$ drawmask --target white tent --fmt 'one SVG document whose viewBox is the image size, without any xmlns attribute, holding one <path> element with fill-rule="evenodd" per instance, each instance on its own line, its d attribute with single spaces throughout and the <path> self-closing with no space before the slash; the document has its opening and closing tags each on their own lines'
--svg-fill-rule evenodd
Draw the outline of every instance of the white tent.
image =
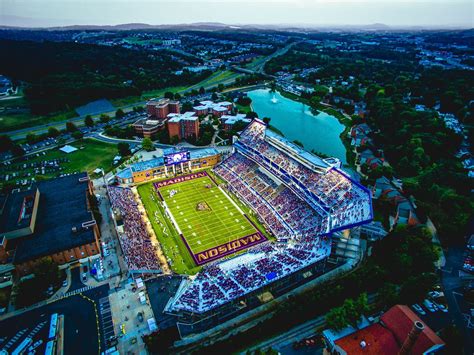
<svg viewBox="0 0 474 355">
<path fill-rule="evenodd" d="M 77 150 L 78 150 L 78 149 L 74 147 L 69 145 L 65 145 L 64 147 L 60 148 L 60 150 L 67 154 L 71 153 Z"/>
</svg>

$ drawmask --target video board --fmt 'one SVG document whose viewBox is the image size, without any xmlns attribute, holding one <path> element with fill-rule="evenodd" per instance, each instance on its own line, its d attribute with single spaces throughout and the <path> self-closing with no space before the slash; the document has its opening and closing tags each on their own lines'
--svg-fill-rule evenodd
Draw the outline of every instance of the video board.
<svg viewBox="0 0 474 355">
<path fill-rule="evenodd" d="M 170 154 L 164 156 L 164 161 L 165 165 L 172 165 L 184 162 L 190 160 L 190 152 L 188 151 L 183 151 L 179 152 Z"/>
</svg>

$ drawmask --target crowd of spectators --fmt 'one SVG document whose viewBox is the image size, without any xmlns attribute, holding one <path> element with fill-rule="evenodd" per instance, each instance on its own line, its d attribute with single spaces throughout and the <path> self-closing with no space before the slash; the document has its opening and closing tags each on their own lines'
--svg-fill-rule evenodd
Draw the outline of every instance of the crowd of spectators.
<svg viewBox="0 0 474 355">
<path fill-rule="evenodd" d="M 123 220 L 124 233 L 119 233 L 119 238 L 126 262 L 130 270 L 135 271 L 141 270 L 145 271 L 150 269 L 154 271 L 160 269 L 155 248 L 152 244 L 143 219 L 136 202 L 132 191 L 128 188 L 114 187 L 110 187 L 108 190 L 112 208 L 118 210 Z"/>
<path fill-rule="evenodd" d="M 307 238 L 295 239 L 287 243 L 275 243 L 267 242 L 250 249 L 243 258 L 238 256 L 230 260 L 217 262 L 206 265 L 193 281 L 189 280 L 175 296 L 170 307 L 175 311 L 181 310 L 196 313 L 203 313 L 242 296 L 311 265 L 329 256 L 330 250 L 330 240 L 326 237 L 320 238 Z"/>
<path fill-rule="evenodd" d="M 371 216 L 370 193 L 359 185 L 355 183 L 339 170 L 328 166 L 324 171 L 313 170 L 302 164 L 286 153 L 279 150 L 265 140 L 265 125 L 255 119 L 242 134 L 236 145 L 259 164 L 266 168 L 289 185 L 298 190 L 305 196 L 305 200 L 313 207 L 319 207 L 330 212 L 331 217 L 330 226 L 333 229 L 351 225 L 357 222 L 369 220 Z"/>
<path fill-rule="evenodd" d="M 228 182 L 227 186 L 229 190 L 238 195 L 250 205 L 258 216 L 276 237 L 280 240 L 286 240 L 300 235 L 305 236 L 309 235 L 316 236 L 323 233 L 327 228 L 327 213 L 320 214 L 299 198 L 289 189 L 283 185 L 279 185 L 268 176 L 261 172 L 256 164 L 239 153 L 235 153 L 215 168 L 215 172 Z"/>
</svg>

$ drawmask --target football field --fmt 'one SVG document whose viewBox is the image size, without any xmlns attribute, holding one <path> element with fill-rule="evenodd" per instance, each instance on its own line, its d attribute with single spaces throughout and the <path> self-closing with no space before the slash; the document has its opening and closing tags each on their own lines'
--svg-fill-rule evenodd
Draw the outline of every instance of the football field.
<svg viewBox="0 0 474 355">
<path fill-rule="evenodd" d="M 198 265 L 208 262 L 267 240 L 252 224 L 235 204 L 231 200 L 213 181 L 207 174 L 194 175 L 191 177 L 171 179 L 162 183 L 155 183 L 155 187 L 164 201 L 187 246 L 189 251 Z"/>
</svg>

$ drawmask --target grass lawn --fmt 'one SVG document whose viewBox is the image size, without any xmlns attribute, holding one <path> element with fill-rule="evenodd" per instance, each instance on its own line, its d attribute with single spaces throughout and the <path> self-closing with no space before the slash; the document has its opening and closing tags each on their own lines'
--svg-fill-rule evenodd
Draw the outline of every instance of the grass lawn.
<svg viewBox="0 0 474 355">
<path fill-rule="evenodd" d="M 187 89 L 187 86 L 174 86 L 176 87 L 171 87 L 153 90 L 143 92 L 142 97 L 142 98 L 147 99 L 158 97 L 163 97 L 166 92 L 171 92 L 174 94 L 178 92 L 181 92 Z"/>
<path fill-rule="evenodd" d="M 241 113 L 245 113 L 245 114 L 252 111 L 251 107 L 249 106 L 251 105 L 243 106 L 245 105 L 241 105 L 237 103 L 236 102 L 236 106 L 240 114 Z"/>
<path fill-rule="evenodd" d="M 9 183 L 19 180 L 34 177 L 38 180 L 46 179 L 58 176 L 59 174 L 86 171 L 90 174 L 98 167 L 102 168 L 106 171 L 113 169 L 113 158 L 118 154 L 117 145 L 106 143 L 90 139 L 85 139 L 70 144 L 79 150 L 69 154 L 63 152 L 56 148 L 46 151 L 46 155 L 40 154 L 29 156 L 27 160 L 17 161 L 6 167 L 0 167 L 0 175 L 10 175 L 15 172 L 21 175 L 9 180 Z M 27 164 L 52 161 L 58 159 L 67 159 L 59 163 L 61 170 L 46 168 L 44 175 L 40 172 L 36 173 L 33 167 L 25 166 Z M 0 184 L 4 183 L 3 179 Z"/>
<path fill-rule="evenodd" d="M 153 90 L 143 92 L 141 96 L 133 96 L 121 98 L 113 99 L 109 100 L 116 108 L 130 105 L 153 98 L 159 97 L 163 97 L 166 92 L 170 92 L 174 93 L 181 92 L 188 88 L 185 86 L 174 86 L 176 87 L 171 87 Z"/>
<path fill-rule="evenodd" d="M 74 111 L 63 112 L 45 116 L 37 116 L 27 112 L 19 113 L 5 113 L 0 111 L 0 132 L 2 132 L 31 127 L 44 124 L 62 121 L 78 116 Z"/>
</svg>

